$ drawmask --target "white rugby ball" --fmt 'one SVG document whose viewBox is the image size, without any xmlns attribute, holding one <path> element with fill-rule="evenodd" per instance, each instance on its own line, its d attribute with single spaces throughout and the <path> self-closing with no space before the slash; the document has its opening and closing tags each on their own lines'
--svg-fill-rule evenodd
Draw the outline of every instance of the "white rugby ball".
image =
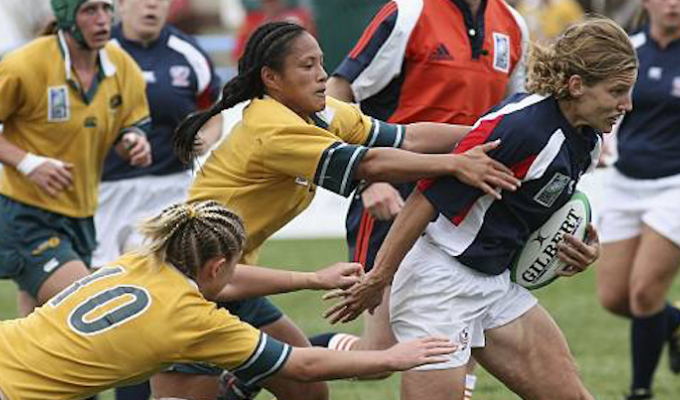
<svg viewBox="0 0 680 400">
<path fill-rule="evenodd" d="M 568 265 L 557 256 L 557 245 L 562 241 L 565 234 L 570 234 L 578 238 L 585 239 L 587 226 L 591 219 L 591 208 L 588 199 L 584 193 L 576 191 L 568 202 L 554 213 L 543 225 L 529 236 L 526 243 L 514 260 L 511 266 L 511 276 L 513 281 L 530 290 L 537 289 L 550 283 L 558 277 L 557 273 Z"/>
</svg>

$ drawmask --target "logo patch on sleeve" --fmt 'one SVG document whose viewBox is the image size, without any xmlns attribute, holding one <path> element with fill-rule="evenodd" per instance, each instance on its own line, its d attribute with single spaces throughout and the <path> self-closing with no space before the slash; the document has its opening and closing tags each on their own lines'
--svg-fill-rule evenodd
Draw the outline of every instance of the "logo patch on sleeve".
<svg viewBox="0 0 680 400">
<path fill-rule="evenodd" d="M 68 88 L 66 85 L 48 87 L 48 122 L 64 122 L 70 120 L 70 103 L 68 93 Z"/>
<path fill-rule="evenodd" d="M 557 198 L 561 195 L 564 190 L 569 184 L 571 182 L 571 178 L 558 172 L 554 174 L 554 175 L 546 185 L 534 196 L 534 200 L 538 203 L 548 208 L 552 206 Z"/>
<path fill-rule="evenodd" d="M 501 33 L 493 32 L 494 48 L 494 69 L 503 72 L 508 73 L 510 69 L 510 40 L 509 36 Z"/>
</svg>

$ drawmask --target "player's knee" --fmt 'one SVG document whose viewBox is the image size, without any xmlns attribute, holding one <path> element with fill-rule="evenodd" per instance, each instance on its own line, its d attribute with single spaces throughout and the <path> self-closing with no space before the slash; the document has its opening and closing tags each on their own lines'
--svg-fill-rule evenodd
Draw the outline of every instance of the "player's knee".
<svg viewBox="0 0 680 400">
<path fill-rule="evenodd" d="M 649 286 L 644 287 L 641 285 L 634 285 L 631 291 L 630 304 L 631 314 L 636 317 L 645 317 L 653 315 L 663 307 L 664 299 L 656 290 L 650 290 Z"/>
</svg>

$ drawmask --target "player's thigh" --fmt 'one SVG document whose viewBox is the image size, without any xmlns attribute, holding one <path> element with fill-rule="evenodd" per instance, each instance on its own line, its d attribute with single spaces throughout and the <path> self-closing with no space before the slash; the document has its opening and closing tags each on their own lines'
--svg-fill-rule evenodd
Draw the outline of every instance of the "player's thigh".
<svg viewBox="0 0 680 400">
<path fill-rule="evenodd" d="M 526 400 L 589 400 L 593 398 L 586 390 L 578 374 L 576 366 L 565 339 L 555 322 L 540 305 L 535 305 L 532 309 L 511 323 L 485 332 L 486 343 L 485 347 L 473 350 L 476 360 L 486 369 L 522 398 Z"/>
<path fill-rule="evenodd" d="M 58 267 L 43 283 L 38 291 L 37 298 L 38 304 L 43 304 L 52 297 L 76 281 L 90 274 L 90 271 L 83 261 L 79 260 L 72 260 Z"/>
<path fill-rule="evenodd" d="M 670 239 L 651 227 L 645 225 L 634 261 L 632 274 L 630 276 L 630 305 L 633 315 L 640 316 L 647 316 L 655 314 L 662 309 L 665 303 L 667 294 L 680 266 L 680 247 Z"/>
<path fill-rule="evenodd" d="M 402 373 L 401 390 L 401 400 L 462 400 L 464 396 L 466 367 L 462 366 L 457 368 L 437 370 L 417 371 L 409 371 Z"/>
<path fill-rule="evenodd" d="M 382 303 L 378 306 L 372 314 L 367 311 L 363 313 L 363 330 L 361 338 L 352 349 L 355 350 L 384 350 L 396 344 L 396 339 L 392 331 L 389 319 L 389 303 L 391 288 L 389 285 L 384 289 Z"/>
<path fill-rule="evenodd" d="M 600 258 L 596 262 L 595 270 L 596 274 L 597 290 L 600 302 L 605 308 L 617 314 L 624 315 L 629 315 L 629 284 L 633 266 L 633 262 L 640 240 L 640 236 L 616 241 L 603 244 Z"/>
<path fill-rule="evenodd" d="M 172 398 L 191 400 L 215 400 L 219 389 L 218 375 L 205 375 L 169 372 L 155 374 L 150 380 L 153 399 Z"/>
</svg>

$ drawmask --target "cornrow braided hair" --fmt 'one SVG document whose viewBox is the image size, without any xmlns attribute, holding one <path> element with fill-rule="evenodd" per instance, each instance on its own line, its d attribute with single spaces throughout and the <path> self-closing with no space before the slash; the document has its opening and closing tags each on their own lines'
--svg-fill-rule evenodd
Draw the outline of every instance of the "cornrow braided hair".
<svg viewBox="0 0 680 400">
<path fill-rule="evenodd" d="M 246 235 L 243 221 L 238 215 L 216 201 L 211 200 L 202 202 L 190 203 L 181 203 L 170 206 L 165 209 L 157 216 L 144 220 L 139 227 L 140 232 L 147 238 L 146 251 L 160 261 L 170 263 L 188 277 L 195 278 L 201 267 L 209 260 L 214 257 L 223 256 L 229 259 L 240 254 L 246 244 Z"/>
<path fill-rule="evenodd" d="M 197 135 L 203 125 L 214 116 L 218 115 L 221 111 L 232 107 L 241 102 L 256 98 L 262 98 L 267 91 L 261 77 L 261 71 L 262 67 L 268 67 L 276 71 L 282 70 L 286 56 L 289 52 L 293 40 L 306 31 L 303 27 L 295 23 L 283 22 L 272 22 L 263 25 L 253 32 L 247 42 L 244 53 L 238 63 L 238 74 L 224 85 L 221 99 L 205 111 L 192 113 L 184 119 L 176 129 L 173 138 L 173 145 L 177 156 L 184 165 L 192 165 L 197 156 L 196 149 L 200 143 Z"/>
</svg>

